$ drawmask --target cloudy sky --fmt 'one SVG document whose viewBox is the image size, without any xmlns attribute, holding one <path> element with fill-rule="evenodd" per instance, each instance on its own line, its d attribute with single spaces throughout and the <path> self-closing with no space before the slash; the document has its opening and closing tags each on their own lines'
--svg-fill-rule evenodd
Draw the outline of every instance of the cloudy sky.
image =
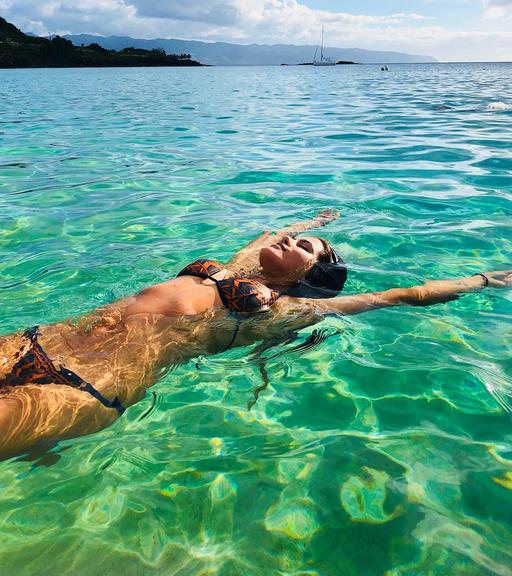
<svg viewBox="0 0 512 576">
<path fill-rule="evenodd" d="M 390 50 L 431 55 L 441 60 L 488 60 L 512 60 L 512 0 L 187 0 L 0 0 L 0 15 L 23 30 L 41 35 L 90 33 L 104 35 L 124 35 L 142 38 L 175 38 L 244 43 L 276 43 L 317 44 L 321 27 L 325 25 L 325 45 L 330 46 Z"/>
</svg>

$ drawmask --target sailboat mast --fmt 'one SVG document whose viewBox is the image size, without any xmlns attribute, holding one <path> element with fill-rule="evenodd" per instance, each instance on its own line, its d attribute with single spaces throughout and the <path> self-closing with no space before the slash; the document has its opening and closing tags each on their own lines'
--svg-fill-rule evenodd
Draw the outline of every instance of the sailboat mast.
<svg viewBox="0 0 512 576">
<path fill-rule="evenodd" d="M 324 57 L 323 49 L 324 47 L 324 27 L 322 24 L 322 29 L 320 49 L 320 59 L 316 61 L 316 56 L 318 48 L 318 44 L 315 50 L 315 55 L 313 65 L 318 66 L 333 66 L 337 63 L 332 60 L 332 59 L 328 57 Z"/>
</svg>

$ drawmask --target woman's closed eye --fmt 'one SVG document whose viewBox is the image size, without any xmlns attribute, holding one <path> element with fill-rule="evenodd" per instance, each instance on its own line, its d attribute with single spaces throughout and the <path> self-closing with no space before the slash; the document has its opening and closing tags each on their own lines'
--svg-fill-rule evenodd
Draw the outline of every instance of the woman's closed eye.
<svg viewBox="0 0 512 576">
<path fill-rule="evenodd" d="M 309 241 L 305 240 L 300 240 L 297 244 L 298 246 L 306 251 L 311 254 L 315 253 L 314 252 L 314 249 L 312 244 Z"/>
</svg>

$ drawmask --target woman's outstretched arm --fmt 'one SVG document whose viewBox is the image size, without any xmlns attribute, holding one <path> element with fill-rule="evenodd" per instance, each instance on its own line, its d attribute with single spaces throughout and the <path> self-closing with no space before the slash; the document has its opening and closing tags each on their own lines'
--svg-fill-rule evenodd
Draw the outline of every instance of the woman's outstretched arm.
<svg viewBox="0 0 512 576">
<path fill-rule="evenodd" d="M 326 209 L 317 214 L 314 218 L 306 221 L 298 222 L 276 232 L 276 235 L 281 235 L 281 236 L 294 234 L 305 231 L 324 226 L 330 222 L 338 219 L 340 215 L 338 210 Z"/>
<path fill-rule="evenodd" d="M 305 221 L 296 223 L 275 232 L 265 232 L 252 241 L 234 255 L 228 263 L 227 266 L 234 271 L 238 269 L 251 267 L 258 263 L 258 256 L 261 248 L 271 245 L 282 240 L 286 235 L 290 235 L 324 226 L 330 222 L 339 218 L 339 211 L 326 209 L 312 219 Z"/>
<path fill-rule="evenodd" d="M 432 281 L 427 282 L 423 285 L 415 286 L 408 288 L 396 288 L 384 291 L 337 297 L 329 299 L 312 299 L 282 298 L 288 300 L 288 306 L 320 311 L 324 313 L 340 313 L 346 315 L 351 315 L 382 308 L 401 305 L 426 306 L 442 303 L 458 299 L 460 295 L 471 292 L 477 292 L 488 286 L 498 288 L 512 287 L 512 270 L 506 270 L 479 274 L 461 279 Z"/>
</svg>

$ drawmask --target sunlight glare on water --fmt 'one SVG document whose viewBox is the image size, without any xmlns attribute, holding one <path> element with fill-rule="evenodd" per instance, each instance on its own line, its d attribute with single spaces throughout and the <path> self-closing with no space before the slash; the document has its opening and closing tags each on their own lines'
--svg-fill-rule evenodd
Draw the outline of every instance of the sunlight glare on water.
<svg viewBox="0 0 512 576">
<path fill-rule="evenodd" d="M 248 360 L 251 349 L 236 349 L 175 368 L 110 428 L 94 435 L 66 441 L 46 453 L 0 463 L 0 573 L 8 575 L 284 575 L 510 575 L 512 570 L 512 421 L 511 292 L 487 290 L 435 308 L 402 308 L 343 318 L 331 317 L 300 335 L 303 341 L 316 329 L 326 331 L 317 346 L 282 354 L 288 347 L 280 345 L 266 353 L 269 382 L 250 411 L 246 408 L 263 379 L 258 365 Z M 0 333 L 5 334 L 38 323 L 49 323 L 83 312 L 169 278 L 195 257 L 210 256 L 225 260 L 262 231 L 308 218 L 325 207 L 340 209 L 342 217 L 321 231 L 350 264 L 346 292 L 357 293 L 512 267 L 512 133 L 511 64 L 454 64 L 446 65 L 395 65 L 385 74 L 379 66 L 169 69 L 0 70 Z"/>
</svg>

